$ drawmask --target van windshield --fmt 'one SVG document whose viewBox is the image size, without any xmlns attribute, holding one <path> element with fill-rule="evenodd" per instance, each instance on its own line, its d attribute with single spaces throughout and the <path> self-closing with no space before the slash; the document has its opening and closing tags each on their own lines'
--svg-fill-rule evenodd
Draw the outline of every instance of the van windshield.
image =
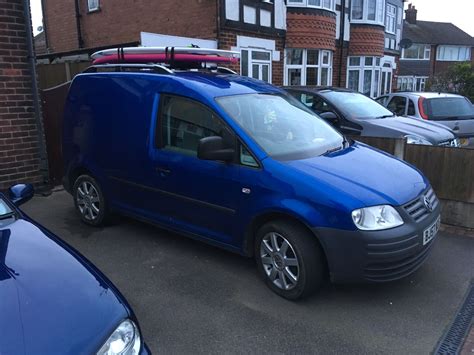
<svg viewBox="0 0 474 355">
<path fill-rule="evenodd" d="M 290 97 L 267 94 L 246 94 L 221 97 L 217 99 L 218 103 L 260 146 L 270 156 L 281 159 L 300 159 L 320 155 L 343 148 L 344 137 L 322 119 L 310 112 L 297 101 Z"/>
</svg>

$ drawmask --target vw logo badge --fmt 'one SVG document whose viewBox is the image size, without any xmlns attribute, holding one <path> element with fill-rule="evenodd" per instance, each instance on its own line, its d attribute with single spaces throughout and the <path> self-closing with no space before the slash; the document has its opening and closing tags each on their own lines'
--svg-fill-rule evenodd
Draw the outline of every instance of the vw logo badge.
<svg viewBox="0 0 474 355">
<path fill-rule="evenodd" d="M 428 211 L 431 212 L 432 212 L 433 208 L 432 204 L 431 203 L 431 202 L 427 196 L 424 196 L 424 204 Z"/>
</svg>

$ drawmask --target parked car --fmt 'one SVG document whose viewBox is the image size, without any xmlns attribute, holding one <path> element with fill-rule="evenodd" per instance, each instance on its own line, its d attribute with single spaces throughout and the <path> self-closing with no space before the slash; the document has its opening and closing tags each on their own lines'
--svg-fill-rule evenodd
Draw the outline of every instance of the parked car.
<svg viewBox="0 0 474 355">
<path fill-rule="evenodd" d="M 268 286 L 276 293 L 289 299 L 304 297 L 317 290 L 327 271 L 334 282 L 363 281 L 385 282 L 405 277 L 420 267 L 430 252 L 440 221 L 440 206 L 428 180 L 416 169 L 406 163 L 363 144 L 349 140 L 283 90 L 267 83 L 238 75 L 168 70 L 156 74 L 150 69 L 118 64 L 115 71 L 104 72 L 98 67 L 74 78 L 66 101 L 63 137 L 63 151 L 66 168 L 64 186 L 72 195 L 78 214 L 83 222 L 93 226 L 102 225 L 113 212 L 152 223 L 243 255 L 255 257 L 259 271 Z"/>
<path fill-rule="evenodd" d="M 461 146 L 474 146 L 474 107 L 469 99 L 459 95 L 443 93 L 419 92 L 399 92 L 381 96 L 375 100 L 385 106 L 390 110 L 400 116 L 432 121 L 436 122 L 450 128 L 460 139 Z"/>
<path fill-rule="evenodd" d="M 9 198 L 0 193 L 0 354 L 148 354 L 149 352 L 143 341 L 136 317 L 125 299 L 110 281 L 90 262 L 59 238 L 25 215 L 18 207 L 33 197 L 33 187 L 29 185 L 16 185 L 9 189 Z"/>
<path fill-rule="evenodd" d="M 453 133 L 447 128 L 441 125 L 420 121 L 415 122 L 407 118 L 397 117 L 391 112 L 367 96 L 347 89 L 322 87 L 287 87 L 286 90 L 310 109 L 343 133 L 349 135 L 390 138 L 406 138 L 408 144 L 417 144 L 451 146 L 458 146 L 458 141 Z"/>
</svg>

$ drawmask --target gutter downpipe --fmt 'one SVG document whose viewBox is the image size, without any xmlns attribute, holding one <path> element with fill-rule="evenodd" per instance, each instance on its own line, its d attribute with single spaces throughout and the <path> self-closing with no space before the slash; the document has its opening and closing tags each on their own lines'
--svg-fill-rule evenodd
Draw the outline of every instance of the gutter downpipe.
<svg viewBox="0 0 474 355">
<path fill-rule="evenodd" d="M 83 48 L 84 44 L 84 41 L 82 35 L 81 25 L 80 20 L 81 16 L 80 11 L 79 0 L 75 0 L 75 10 L 76 24 L 77 32 L 78 48 Z"/>
<path fill-rule="evenodd" d="M 341 11 L 340 22 L 341 20 L 340 33 L 339 39 L 340 45 L 340 55 L 339 68 L 338 87 L 341 87 L 343 72 L 342 74 L 343 54 L 344 43 L 345 25 L 346 1 L 347 0 L 341 0 Z"/>
<path fill-rule="evenodd" d="M 30 11 L 30 0 L 23 0 L 23 6 L 25 22 L 25 27 L 27 40 L 28 62 L 31 75 L 31 86 L 35 119 L 38 133 L 38 142 L 40 157 L 39 169 L 43 177 L 43 182 L 48 184 L 49 180 L 49 172 L 46 147 L 45 142 L 45 138 L 42 119 L 40 101 L 38 90 L 38 84 L 36 68 L 36 59 L 33 44 L 32 27 L 32 23 Z"/>
</svg>

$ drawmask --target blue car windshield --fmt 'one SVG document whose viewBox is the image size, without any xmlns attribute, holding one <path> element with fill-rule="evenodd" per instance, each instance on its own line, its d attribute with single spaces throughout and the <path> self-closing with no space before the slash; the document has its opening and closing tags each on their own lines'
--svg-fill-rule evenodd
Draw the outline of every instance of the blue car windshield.
<svg viewBox="0 0 474 355">
<path fill-rule="evenodd" d="M 383 106 L 370 98 L 360 93 L 339 91 L 329 91 L 327 92 L 321 92 L 321 95 L 330 102 L 347 117 L 358 119 L 379 119 L 394 116 L 394 114 Z"/>
<path fill-rule="evenodd" d="M 0 200 L 0 218 L 12 215 L 13 213 L 12 209 L 9 206 L 1 197 Z"/>
<path fill-rule="evenodd" d="M 288 159 L 300 159 L 320 155 L 343 148 L 344 137 L 322 119 L 310 112 L 301 104 L 291 97 L 267 94 L 245 94 L 221 97 L 217 99 L 218 103 L 256 142 L 267 154 L 275 158 Z"/>
</svg>

